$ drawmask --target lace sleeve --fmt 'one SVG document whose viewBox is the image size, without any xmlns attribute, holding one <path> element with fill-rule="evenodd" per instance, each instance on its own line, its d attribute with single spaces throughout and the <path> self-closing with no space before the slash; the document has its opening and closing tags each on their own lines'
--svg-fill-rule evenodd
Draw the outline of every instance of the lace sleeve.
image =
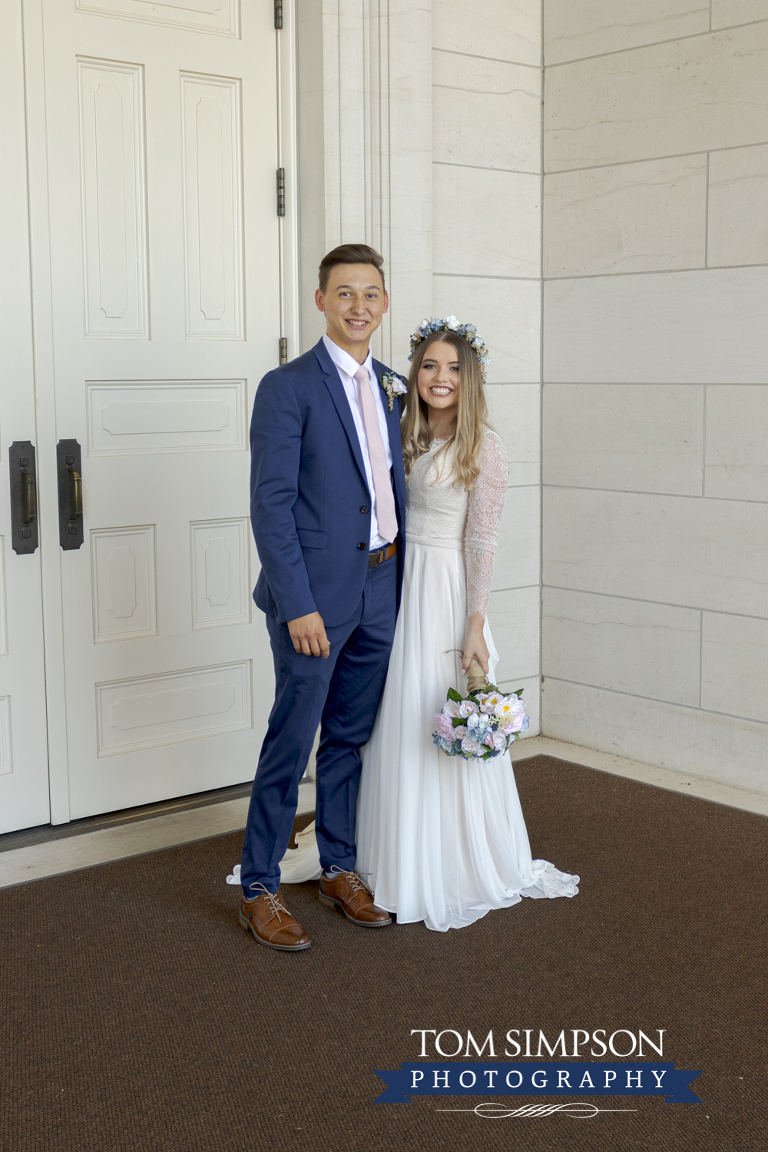
<svg viewBox="0 0 768 1152">
<path fill-rule="evenodd" d="M 480 612 L 485 618 L 493 574 L 497 538 L 507 489 L 508 471 L 504 446 L 498 435 L 489 431 L 484 436 L 479 455 L 480 472 L 470 495 L 464 541 L 467 583 L 467 617 Z"/>
</svg>

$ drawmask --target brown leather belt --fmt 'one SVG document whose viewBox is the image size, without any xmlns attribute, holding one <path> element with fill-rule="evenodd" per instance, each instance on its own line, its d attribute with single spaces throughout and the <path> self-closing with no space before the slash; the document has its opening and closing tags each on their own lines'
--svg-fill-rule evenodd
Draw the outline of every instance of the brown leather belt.
<svg viewBox="0 0 768 1152">
<path fill-rule="evenodd" d="M 396 541 L 383 548 L 376 551 L 369 552 L 368 565 L 369 568 L 377 567 L 385 561 L 390 559 L 397 554 L 397 543 Z"/>
</svg>

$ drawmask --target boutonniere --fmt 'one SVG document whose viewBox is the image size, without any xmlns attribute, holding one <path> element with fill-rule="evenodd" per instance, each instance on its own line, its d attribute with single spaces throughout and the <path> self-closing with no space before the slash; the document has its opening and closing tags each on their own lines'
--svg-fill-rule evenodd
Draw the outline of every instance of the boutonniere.
<svg viewBox="0 0 768 1152">
<path fill-rule="evenodd" d="M 395 396 L 403 395 L 407 393 L 407 385 L 403 379 L 393 372 L 389 372 L 382 375 L 379 380 L 380 384 L 387 396 L 389 413 L 393 411 L 394 400 Z"/>
</svg>

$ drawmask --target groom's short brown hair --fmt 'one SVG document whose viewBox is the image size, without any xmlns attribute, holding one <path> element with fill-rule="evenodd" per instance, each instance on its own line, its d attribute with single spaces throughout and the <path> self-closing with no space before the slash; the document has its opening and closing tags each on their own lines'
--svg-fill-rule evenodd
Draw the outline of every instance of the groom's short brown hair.
<svg viewBox="0 0 768 1152">
<path fill-rule="evenodd" d="M 373 248 L 365 244 L 344 244 L 335 248 L 323 257 L 319 267 L 319 289 L 323 294 L 326 290 L 331 270 L 334 266 L 342 264 L 370 264 L 378 270 L 382 281 L 382 287 L 385 291 L 385 285 L 383 267 L 383 257 Z"/>
</svg>

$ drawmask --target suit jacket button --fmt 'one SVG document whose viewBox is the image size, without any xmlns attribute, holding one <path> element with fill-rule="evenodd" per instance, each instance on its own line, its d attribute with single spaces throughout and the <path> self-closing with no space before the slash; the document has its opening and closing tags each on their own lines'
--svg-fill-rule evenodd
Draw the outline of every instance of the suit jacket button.
<svg viewBox="0 0 768 1152">
<path fill-rule="evenodd" d="M 366 546 L 365 543 L 359 543 L 357 547 L 358 547 L 358 550 L 364 550 Z"/>
<path fill-rule="evenodd" d="M 360 509 L 361 513 L 365 514 L 369 514 L 370 510 L 369 506 L 362 506 Z"/>
</svg>

